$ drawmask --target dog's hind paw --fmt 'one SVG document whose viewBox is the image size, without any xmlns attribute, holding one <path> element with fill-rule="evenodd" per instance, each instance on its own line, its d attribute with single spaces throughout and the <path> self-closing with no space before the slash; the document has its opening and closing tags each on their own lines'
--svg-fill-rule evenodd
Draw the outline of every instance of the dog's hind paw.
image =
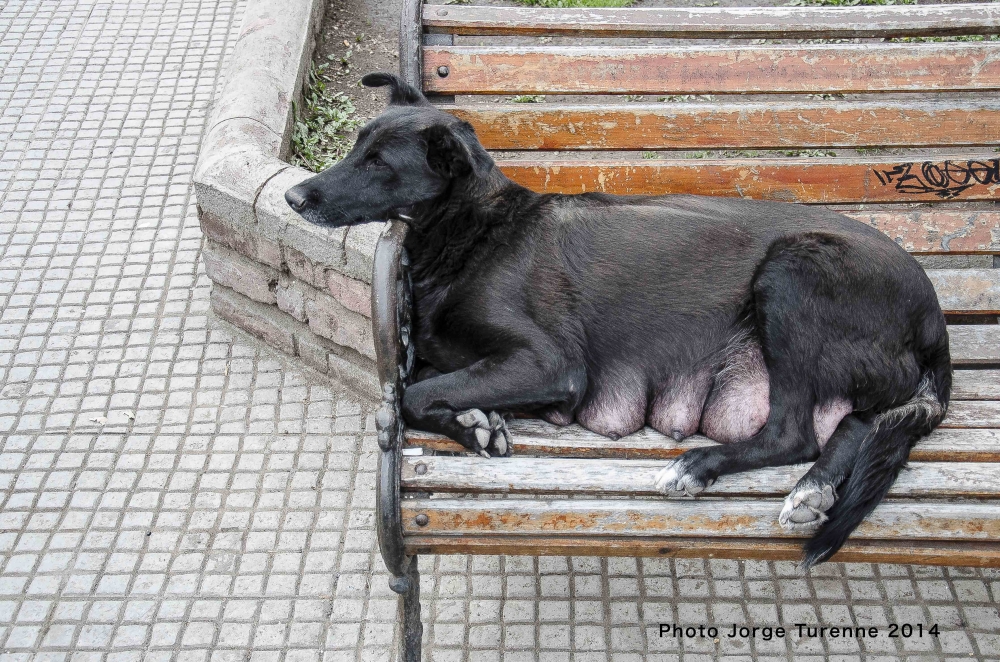
<svg viewBox="0 0 1000 662">
<path fill-rule="evenodd" d="M 829 484 L 819 484 L 810 480 L 799 482 L 786 498 L 778 519 L 780 525 L 787 530 L 813 529 L 828 520 L 826 513 L 836 501 L 836 493 L 833 486 Z"/>
<path fill-rule="evenodd" d="M 466 446 L 483 457 L 499 456 L 506 457 L 511 455 L 512 449 L 512 439 L 505 420 L 502 415 L 495 411 L 491 411 L 488 415 L 479 409 L 470 409 L 456 415 L 456 421 L 466 429 Z"/>
<path fill-rule="evenodd" d="M 654 485 L 657 490 L 669 496 L 695 496 L 715 481 L 704 482 L 688 472 L 688 463 L 682 456 L 669 464 L 659 472 L 654 480 Z"/>
</svg>

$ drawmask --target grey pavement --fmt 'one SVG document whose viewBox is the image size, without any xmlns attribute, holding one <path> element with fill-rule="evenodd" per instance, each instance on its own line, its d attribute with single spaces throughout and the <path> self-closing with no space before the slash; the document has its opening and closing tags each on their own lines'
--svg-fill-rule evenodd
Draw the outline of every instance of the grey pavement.
<svg viewBox="0 0 1000 662">
<path fill-rule="evenodd" d="M 373 527 L 375 446 L 369 403 L 321 377 L 288 363 L 211 316 L 190 181 L 206 114 L 241 19 L 242 3 L 229 0 L 5 0 L 0 3 L 0 546 L 0 662 L 73 659 L 83 662 L 148 660 L 239 661 L 390 660 L 396 603 L 375 548 Z M 1000 657 L 1000 572 L 987 570 L 857 564 L 824 566 L 807 578 L 788 563 L 571 558 L 427 557 L 422 562 L 427 660 L 798 660 L 995 659 Z M 821 623 L 827 625 L 939 624 L 939 637 L 880 638 L 684 639 L 658 636 L 658 623 L 694 625 Z"/>
</svg>

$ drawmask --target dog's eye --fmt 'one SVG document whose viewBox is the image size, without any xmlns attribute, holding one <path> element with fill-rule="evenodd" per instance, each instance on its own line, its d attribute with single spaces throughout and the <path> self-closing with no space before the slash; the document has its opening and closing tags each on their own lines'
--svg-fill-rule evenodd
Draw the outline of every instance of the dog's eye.
<svg viewBox="0 0 1000 662">
<path fill-rule="evenodd" d="M 366 168 L 374 168 L 378 169 L 383 168 L 388 168 L 388 164 L 379 156 L 377 154 L 369 156 L 366 160 Z"/>
</svg>

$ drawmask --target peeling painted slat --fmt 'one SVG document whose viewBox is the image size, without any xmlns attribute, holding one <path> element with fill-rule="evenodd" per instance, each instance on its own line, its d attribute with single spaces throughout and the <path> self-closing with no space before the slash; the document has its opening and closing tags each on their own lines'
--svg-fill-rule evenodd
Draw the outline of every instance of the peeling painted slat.
<svg viewBox="0 0 1000 662">
<path fill-rule="evenodd" d="M 620 160 L 498 160 L 500 169 L 514 181 L 540 193 L 566 193 L 601 192 L 623 194 L 690 194 L 824 204 L 960 201 L 992 201 L 1000 199 L 1000 154 L 990 153 L 976 156 L 940 156 L 931 161 L 909 161 L 855 157 L 833 158 L 761 158 L 700 160 L 696 159 L 664 159 L 624 162 Z"/>
<path fill-rule="evenodd" d="M 703 436 L 694 436 L 679 443 L 649 428 L 614 441 L 584 429 L 578 425 L 559 427 L 534 419 L 514 420 L 510 426 L 513 439 L 515 456 L 550 456 L 584 458 L 666 459 L 675 457 L 692 448 L 708 446 L 715 444 Z M 916 445 L 910 455 L 911 461 L 1000 462 L 1000 432 L 995 421 L 992 429 L 955 429 L 939 428 Z M 408 444 L 435 450 L 462 452 L 464 448 L 445 437 L 408 428 L 406 435 Z"/>
<path fill-rule="evenodd" d="M 681 537 L 800 538 L 803 534 L 786 532 L 777 522 L 783 501 L 777 499 L 661 499 L 605 499 L 556 500 L 508 499 L 406 499 L 401 506 L 404 535 L 478 535 L 500 533 L 509 536 L 555 535 L 606 535 L 630 538 L 655 537 L 660 538 Z M 914 503 L 888 501 L 881 503 L 852 534 L 852 539 L 1000 540 L 1000 508 L 997 503 L 951 503 L 922 500 Z M 417 515 L 426 515 L 428 524 L 421 526 L 416 523 Z"/>
<path fill-rule="evenodd" d="M 664 461 L 637 460 L 541 458 L 519 458 L 485 460 L 477 456 L 453 457 L 404 457 L 401 475 L 402 490 L 411 492 L 507 493 L 663 496 L 654 487 L 655 477 L 665 465 Z M 889 493 L 889 498 L 1000 498 L 999 463 L 913 462 L 902 472 Z M 720 477 L 702 496 L 756 496 L 785 497 L 812 464 L 776 467 Z"/>
<path fill-rule="evenodd" d="M 890 147 L 955 146 L 993 146 L 1000 143 L 1000 103 L 993 101 L 974 102 L 957 100 L 933 101 L 821 102 L 673 103 L 606 105 L 528 104 L 484 104 L 444 107 L 447 111 L 472 124 L 486 149 L 520 150 L 793 149 L 797 148 L 879 146 Z"/>
<path fill-rule="evenodd" d="M 619 48 L 605 47 L 426 46 L 423 50 L 423 86 L 426 91 L 442 94 L 663 94 L 766 93 L 844 93 L 885 91 L 916 92 L 1000 89 L 1000 44 L 989 43 L 865 44 L 795 46 Z"/>
<path fill-rule="evenodd" d="M 964 211 L 931 209 L 911 212 L 877 211 L 845 211 L 846 215 L 869 224 L 885 233 L 906 250 L 915 253 L 944 253 L 959 254 L 982 253 L 1000 253 L 1000 212 L 970 210 Z"/>
<path fill-rule="evenodd" d="M 528 7 L 464 6 L 425 5 L 423 12 L 423 26 L 428 32 L 467 35 L 566 35 L 592 37 L 729 38 L 831 38 L 987 34 L 1000 31 L 1000 8 L 988 4 L 964 4 L 927 6 L 838 7 L 834 9 L 813 7 L 727 7 L 596 9 L 592 8 L 556 9 Z"/>
<path fill-rule="evenodd" d="M 979 313 L 1000 313 L 1000 269 L 944 269 L 942 270 L 928 270 L 927 273 L 936 291 L 940 305 L 945 312 L 952 313 L 974 312 Z"/>
</svg>

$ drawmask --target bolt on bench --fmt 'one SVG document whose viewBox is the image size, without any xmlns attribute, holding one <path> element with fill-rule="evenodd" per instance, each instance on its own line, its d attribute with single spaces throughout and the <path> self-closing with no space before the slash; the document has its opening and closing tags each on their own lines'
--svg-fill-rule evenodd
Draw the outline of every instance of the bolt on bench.
<svg viewBox="0 0 1000 662">
<path fill-rule="evenodd" d="M 918 445 L 887 499 L 857 530 L 834 560 L 1000 567 L 1000 220 L 1000 41 L 901 41 L 896 38 L 1000 33 L 1000 6 L 983 4 L 819 8 L 547 9 L 518 7 L 431 5 L 405 0 L 400 41 L 402 75 L 438 105 L 471 123 L 508 177 L 537 191 L 736 196 L 828 205 L 880 229 L 913 253 L 945 256 L 927 270 L 947 314 L 955 374 L 951 408 L 942 426 Z M 802 540 L 777 525 L 782 502 L 807 466 L 783 467 L 724 477 L 696 499 L 668 498 L 655 491 L 652 480 L 667 459 L 712 441 L 696 436 L 679 443 L 649 429 L 613 442 L 574 425 L 562 428 L 529 418 L 512 421 L 513 458 L 488 460 L 469 455 L 450 439 L 405 428 L 399 413 L 400 398 L 414 370 L 404 225 L 392 222 L 378 244 L 373 274 L 373 318 L 384 403 L 376 418 L 381 451 L 377 508 L 380 548 L 401 599 L 405 660 L 420 660 L 418 554 L 621 555 L 797 560 Z M 563 102 L 496 104 L 497 95 L 566 95 Z M 635 103 L 626 95 L 713 95 L 682 103 Z M 699 150 L 741 150 L 728 158 L 706 155 Z M 808 157 L 789 157 L 773 150 L 811 150 Z M 704 39 L 732 39 L 724 45 L 704 45 Z"/>
</svg>

